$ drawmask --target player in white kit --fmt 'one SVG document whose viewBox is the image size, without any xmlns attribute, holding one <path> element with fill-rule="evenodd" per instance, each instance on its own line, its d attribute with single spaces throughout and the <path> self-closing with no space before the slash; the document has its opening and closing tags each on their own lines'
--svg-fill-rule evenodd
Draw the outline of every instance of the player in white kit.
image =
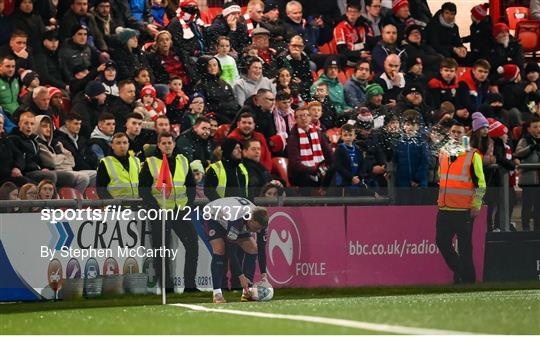
<svg viewBox="0 0 540 337">
<path fill-rule="evenodd" d="M 262 264 L 260 258 L 261 272 L 265 278 L 265 245 L 264 238 L 268 222 L 268 213 L 266 208 L 256 206 L 247 199 L 239 197 L 229 197 L 215 200 L 204 207 L 202 217 L 206 221 L 208 237 L 213 250 L 211 269 L 213 285 L 213 303 L 226 303 L 221 291 L 221 282 L 226 261 L 225 253 L 231 257 L 232 276 L 238 278 L 243 289 L 242 301 L 249 300 L 249 286 L 253 279 L 255 271 L 257 255 L 262 254 Z M 242 265 L 238 259 L 237 254 L 238 246 L 246 253 Z M 257 233 L 257 243 L 253 237 L 252 233 Z"/>
</svg>

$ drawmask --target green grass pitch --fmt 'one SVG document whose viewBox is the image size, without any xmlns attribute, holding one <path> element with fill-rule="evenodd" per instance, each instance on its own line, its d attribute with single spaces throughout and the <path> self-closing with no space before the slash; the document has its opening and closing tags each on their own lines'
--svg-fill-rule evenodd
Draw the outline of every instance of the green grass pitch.
<svg viewBox="0 0 540 337">
<path fill-rule="evenodd" d="M 212 305 L 210 293 L 172 295 L 168 297 L 169 303 L 187 303 L 204 305 L 208 307 L 281 314 L 316 316 L 409 327 L 489 334 L 540 334 L 540 283 L 513 285 L 479 285 L 464 287 L 370 288 L 338 289 L 277 289 L 274 300 L 264 303 L 239 303 L 239 293 L 224 293 L 230 303 L 223 305 Z M 161 296 L 124 296 L 120 297 L 33 303 L 0 303 L 0 334 L 377 334 L 381 332 L 323 324 L 293 321 L 285 319 L 248 317 L 221 313 L 201 312 L 169 305 L 161 306 Z"/>
</svg>

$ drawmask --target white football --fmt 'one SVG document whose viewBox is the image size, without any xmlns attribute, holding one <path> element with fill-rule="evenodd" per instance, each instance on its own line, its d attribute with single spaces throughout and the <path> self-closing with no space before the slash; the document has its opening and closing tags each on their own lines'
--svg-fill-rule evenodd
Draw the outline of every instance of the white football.
<svg viewBox="0 0 540 337">
<path fill-rule="evenodd" d="M 255 301 L 269 301 L 273 298 L 274 292 L 274 290 L 272 286 L 267 282 L 260 281 L 260 282 L 254 284 L 252 288 L 250 288 L 251 298 Z"/>
</svg>

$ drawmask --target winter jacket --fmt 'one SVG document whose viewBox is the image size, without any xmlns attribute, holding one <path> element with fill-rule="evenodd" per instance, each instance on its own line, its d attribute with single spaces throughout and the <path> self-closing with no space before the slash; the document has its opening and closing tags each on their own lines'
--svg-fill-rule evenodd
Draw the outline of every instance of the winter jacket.
<svg viewBox="0 0 540 337">
<path fill-rule="evenodd" d="M 270 47 L 277 49 L 278 51 L 282 51 L 287 48 L 287 44 L 290 40 L 290 38 L 296 34 L 290 26 L 286 25 L 284 21 L 280 19 L 273 21 L 268 20 L 265 16 L 260 22 L 260 26 L 266 29 L 270 32 Z"/>
<path fill-rule="evenodd" d="M 237 119 L 242 113 L 246 112 L 250 112 L 254 116 L 255 122 L 255 131 L 263 134 L 265 138 L 269 148 L 273 148 L 273 144 L 270 139 L 277 134 L 275 123 L 273 115 L 271 111 L 263 111 L 260 107 L 255 104 L 253 95 L 246 100 L 246 103 L 242 109 L 238 112 L 236 117 L 230 125 L 236 125 Z"/>
<path fill-rule="evenodd" d="M 303 37 L 305 45 L 304 50 L 308 55 L 317 54 L 319 50 L 318 46 L 319 42 L 320 33 L 319 29 L 311 25 L 305 20 L 303 20 L 299 23 L 293 22 L 289 17 L 285 17 L 284 20 L 285 24 L 288 25 L 291 30 L 295 32 L 294 36 L 295 35 L 299 35 Z"/>
<path fill-rule="evenodd" d="M 152 51 L 146 54 L 148 64 L 154 78 L 155 83 L 164 84 L 168 84 L 170 79 L 170 75 L 165 68 L 163 64 L 164 62 L 164 57 L 155 51 Z M 174 50 L 169 51 L 173 54 L 172 56 L 182 65 L 185 72 L 191 83 L 196 83 L 199 78 L 195 64 L 192 59 L 188 56 L 186 52 L 183 52 L 175 47 Z M 184 82 L 184 79 L 181 80 Z"/>
<path fill-rule="evenodd" d="M 209 28 L 207 32 L 208 36 L 208 41 L 215 42 L 219 36 L 225 36 L 230 38 L 231 48 L 240 53 L 242 52 L 244 48 L 250 44 L 250 39 L 245 25 L 238 24 L 235 31 L 231 31 L 226 21 L 226 18 L 222 15 L 218 15 L 214 20 Z"/>
<path fill-rule="evenodd" d="M 498 68 L 506 64 L 513 64 L 519 67 L 521 74 L 524 74 L 524 70 L 525 62 L 524 56 L 523 49 L 521 45 L 514 37 L 510 36 L 510 40 L 507 48 L 493 40 L 488 53 L 487 58 L 491 66 L 490 77 L 492 83 L 497 79 L 503 76 L 499 73 L 500 69 Z"/>
<path fill-rule="evenodd" d="M 16 64 L 16 70 L 15 74 L 20 74 L 22 69 L 27 70 L 31 69 L 32 70 L 36 69 L 36 64 L 33 55 L 34 51 L 29 45 L 27 48 L 28 56 L 25 58 L 20 57 L 15 54 L 8 44 L 0 47 L 0 55 L 5 55 L 10 54 L 14 57 Z"/>
<path fill-rule="evenodd" d="M 119 81 L 130 79 L 130 80 L 134 77 L 134 73 L 137 69 L 144 68 L 148 68 L 149 66 L 145 53 L 139 48 L 134 48 L 131 52 L 125 44 L 115 43 L 111 42 L 111 58 L 116 62 L 116 66 L 117 72 L 116 80 Z"/>
<path fill-rule="evenodd" d="M 61 41 L 67 39 L 71 39 L 71 32 L 74 27 L 82 24 L 88 27 L 89 31 L 88 44 L 101 51 L 107 51 L 108 49 L 107 43 L 105 41 L 104 37 L 98 27 L 94 17 L 91 13 L 87 13 L 86 16 L 81 17 L 76 14 L 70 9 L 68 12 L 66 12 L 60 21 L 60 29 L 59 33 Z"/>
<path fill-rule="evenodd" d="M 344 86 L 345 101 L 349 106 L 354 107 L 358 107 L 365 102 L 366 98 L 365 93 L 365 88 L 369 83 L 366 81 L 360 81 L 353 76 L 347 80 Z"/>
<path fill-rule="evenodd" d="M 434 109 L 438 109 L 443 101 L 448 101 L 455 104 L 458 85 L 456 78 L 455 78 L 449 83 L 443 79 L 439 73 L 437 76 L 431 79 L 428 83 L 428 88 L 427 101 L 430 106 Z"/>
<path fill-rule="evenodd" d="M 38 48 L 39 52 L 35 54 L 35 62 L 40 66 L 35 70 L 38 72 L 41 85 L 48 85 L 62 89 L 66 89 L 67 83 L 63 79 L 61 68 L 59 60 L 58 50 L 53 52 L 53 51 L 48 50 L 44 47 L 43 47 L 39 49 Z"/>
<path fill-rule="evenodd" d="M 58 59 L 64 80 L 68 82 L 72 81 L 74 79 L 73 72 L 74 67 L 82 64 L 88 67 L 97 66 L 99 54 L 97 50 L 88 44 L 82 45 L 75 44 L 72 39 L 67 39 L 58 52 Z"/>
<path fill-rule="evenodd" d="M 352 108 L 345 101 L 345 96 L 343 87 L 339 81 L 338 78 L 330 79 L 327 75 L 323 73 L 315 83 L 311 86 L 310 90 L 312 97 L 315 93 L 316 87 L 318 83 L 322 82 L 328 84 L 328 92 L 329 98 L 331 102 L 335 108 L 337 113 L 340 114 L 347 110 Z"/>
<path fill-rule="evenodd" d="M 540 163 L 540 139 L 535 138 L 530 135 L 528 135 L 520 139 L 518 143 L 514 152 L 514 157 L 520 159 L 521 163 L 525 164 L 529 163 L 536 164 Z M 538 173 L 538 170 L 526 170 L 520 169 L 520 174 L 519 185 L 524 186 L 539 185 L 540 181 Z"/>
<path fill-rule="evenodd" d="M 485 101 L 486 96 L 488 92 L 489 86 L 488 80 L 482 83 L 478 82 L 474 77 L 472 73 L 472 70 L 468 70 L 460 79 L 456 95 L 456 109 L 467 108 L 470 114 L 472 115 L 472 113 L 478 111 L 479 106 Z"/>
<path fill-rule="evenodd" d="M 98 161 L 101 161 L 103 158 L 112 154 L 112 150 L 111 146 L 112 142 L 112 136 L 107 136 L 101 131 L 97 125 L 96 125 L 90 136 L 90 140 L 88 141 L 88 145 L 91 151 L 93 151 Z"/>
<path fill-rule="evenodd" d="M 399 56 L 401 61 L 401 66 L 400 70 L 403 72 L 407 63 L 407 55 L 405 50 L 400 47 L 396 45 L 388 45 L 381 41 L 375 45 L 371 52 L 372 58 L 373 71 L 376 75 L 384 72 L 384 62 L 388 55 L 395 54 Z"/>
<path fill-rule="evenodd" d="M 42 45 L 42 39 L 46 29 L 41 17 L 33 12 L 29 14 L 21 11 L 17 8 L 13 14 L 11 23 L 13 26 L 12 30 L 20 30 L 24 32 L 28 35 L 28 45 L 34 50 L 38 50 Z"/>
<path fill-rule="evenodd" d="M 294 127 L 289 135 L 287 142 L 287 149 L 289 161 L 288 162 L 288 176 L 291 183 L 295 184 L 295 177 L 302 175 L 308 175 L 316 173 L 318 167 L 309 167 L 304 165 L 301 161 L 300 150 L 299 135 L 298 128 Z M 327 140 L 320 131 L 317 131 L 324 158 L 324 162 L 330 167 L 332 164 L 332 151 L 330 148 Z"/>
<path fill-rule="evenodd" d="M 233 88 L 236 99 L 239 105 L 243 105 L 248 97 L 252 95 L 256 94 L 259 89 L 266 89 L 271 90 L 275 95 L 275 88 L 271 80 L 264 76 L 263 76 L 257 81 L 250 79 L 244 76 L 242 76 L 235 84 Z"/>
<path fill-rule="evenodd" d="M 266 167 L 259 162 L 247 158 L 243 158 L 242 162 L 246 168 L 249 176 L 249 194 L 250 198 L 259 196 L 261 192 L 263 187 L 272 180 L 270 172 Z"/>
<path fill-rule="evenodd" d="M 173 18 L 167 27 L 167 30 L 172 34 L 173 45 L 175 49 L 185 52 L 189 57 L 198 57 L 203 55 L 207 48 L 208 43 L 207 36 L 207 28 L 202 25 L 202 21 L 198 20 L 192 23 L 189 27 L 196 27 L 196 32 L 193 32 L 193 37 L 188 38 L 184 37 L 184 31 L 178 18 Z"/>
<path fill-rule="evenodd" d="M 7 137 L 0 137 L 0 161 L 3 165 L 0 165 L 0 180 L 4 181 L 6 179 L 11 177 L 11 172 L 13 168 L 18 168 L 22 171 L 24 168 L 24 159 L 23 154 L 19 151 L 13 143 L 11 139 Z"/>
<path fill-rule="evenodd" d="M 423 73 L 429 78 L 436 76 L 439 72 L 440 64 L 443 58 L 440 54 L 436 52 L 434 48 L 429 45 L 425 43 L 417 44 L 407 42 L 404 48 L 406 55 L 410 65 L 412 60 L 420 59 L 422 61 L 423 69 Z"/>
<path fill-rule="evenodd" d="M 62 143 L 58 142 L 59 141 L 52 136 L 52 131 L 54 130 L 54 126 L 50 117 L 45 115 L 38 115 L 36 118 L 36 125 L 40 125 L 42 120 L 48 120 L 51 127 L 51 135 L 50 140 L 46 138 L 41 131 L 41 128 L 37 128 L 37 140 L 39 147 L 39 156 L 44 167 L 50 170 L 67 171 L 73 171 L 73 167 L 75 166 L 75 160 L 71 152 L 70 152 L 64 148 Z"/>
<path fill-rule="evenodd" d="M 272 171 L 272 157 L 270 149 L 268 147 L 267 143 L 263 134 L 255 131 L 250 139 L 258 140 L 261 144 L 261 153 L 260 162 L 268 171 Z M 238 128 L 231 131 L 227 137 L 235 139 L 242 143 L 246 140 L 240 132 Z"/>
<path fill-rule="evenodd" d="M 85 138 L 79 135 L 75 135 L 70 134 L 66 127 L 64 125 L 54 132 L 54 140 L 52 141 L 57 141 L 61 142 L 64 148 L 73 154 L 75 160 L 75 164 L 74 171 L 87 170 L 96 170 L 98 163 L 97 159 L 93 152 L 87 147 L 87 142 Z"/>
<path fill-rule="evenodd" d="M 115 124 L 115 132 L 125 131 L 125 124 L 127 120 L 127 115 L 133 112 L 136 107 L 136 103 L 134 102 L 130 104 L 125 102 L 119 97 L 109 96 L 107 103 L 109 111 L 115 116 L 116 123 Z"/>
<path fill-rule="evenodd" d="M 23 173 L 26 173 L 34 171 L 39 171 L 44 167 L 41 161 L 39 154 L 39 146 L 36 139 L 35 135 L 26 136 L 18 128 L 13 130 L 11 134 L 8 137 L 16 148 L 22 155 L 22 160 L 15 165 L 20 168 Z"/>
<path fill-rule="evenodd" d="M 313 76 L 311 71 L 310 60 L 308 56 L 303 52 L 300 60 L 294 59 L 288 51 L 281 54 L 277 59 L 277 64 L 278 68 L 286 68 L 290 71 L 292 78 L 297 78 L 301 80 L 300 87 L 300 94 L 303 100 L 305 101 L 309 100 L 310 96 L 309 92 L 310 88 L 313 83 Z"/>
<path fill-rule="evenodd" d="M 426 125 L 427 126 L 435 124 L 437 121 L 433 110 L 423 101 L 418 106 L 414 105 L 408 101 L 406 99 L 401 93 L 398 97 L 396 106 L 394 110 L 398 115 L 402 115 L 405 110 L 410 109 L 417 110 L 421 117 L 421 124 L 422 126 Z"/>
<path fill-rule="evenodd" d="M 192 128 L 191 128 L 183 132 L 176 140 L 176 152 L 182 154 L 191 162 L 195 160 L 200 160 L 205 168 L 210 162 L 212 157 L 212 153 L 209 140 L 206 140 L 199 137 Z"/>
<path fill-rule="evenodd" d="M 363 152 L 359 149 L 357 145 L 353 144 L 352 148 L 345 145 L 346 144 L 340 143 L 333 154 L 333 164 L 335 171 L 335 180 L 336 186 L 352 186 L 352 177 L 357 176 L 361 179 L 367 176 L 367 174 Z M 355 150 L 355 162 L 353 163 L 349 154 L 349 151 Z M 353 164 L 357 172 L 353 174 Z"/>
<path fill-rule="evenodd" d="M 493 23 L 491 17 L 488 15 L 481 21 L 477 23 L 473 21 L 470 26 L 470 36 L 462 38 L 462 42 L 466 43 L 469 42 L 470 44 L 470 49 L 474 59 L 481 58 L 489 58 L 489 50 L 491 47 L 493 37 L 492 36 L 492 29 Z"/>
<path fill-rule="evenodd" d="M 107 111 L 107 107 L 105 104 L 100 106 L 95 99 L 91 99 L 83 93 L 79 93 L 74 99 L 72 104 L 71 111 L 79 114 L 82 120 L 80 134 L 87 139 L 89 138 L 91 133 L 94 129 L 98 123 L 99 117 L 102 113 Z"/>
<path fill-rule="evenodd" d="M 438 10 L 435 14 L 425 29 L 426 43 L 434 48 L 437 52 L 445 57 L 456 57 L 453 51 L 453 48 L 463 46 L 459 32 L 459 27 L 455 23 L 449 26 L 441 24 L 442 16 L 442 11 Z"/>
<path fill-rule="evenodd" d="M 397 187 L 411 187 L 411 181 L 418 183 L 420 187 L 427 187 L 429 160 L 430 162 L 430 156 L 427 141 L 418 136 L 411 138 L 405 136 L 397 142 L 394 153 L 394 157 L 396 182 Z"/>
<path fill-rule="evenodd" d="M 0 105 L 7 115 L 12 116 L 19 107 L 18 98 L 21 88 L 18 78 L 14 77 L 8 79 L 7 77 L 0 76 Z"/>
</svg>

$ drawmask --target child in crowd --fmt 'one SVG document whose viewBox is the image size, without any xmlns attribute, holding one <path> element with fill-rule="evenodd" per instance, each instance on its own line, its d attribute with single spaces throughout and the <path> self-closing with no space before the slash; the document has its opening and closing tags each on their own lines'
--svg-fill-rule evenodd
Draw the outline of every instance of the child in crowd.
<svg viewBox="0 0 540 337">
<path fill-rule="evenodd" d="M 7 181 L 0 186 L 0 200 L 18 200 L 18 194 L 19 192 L 17 187 L 13 182 Z"/>
<path fill-rule="evenodd" d="M 40 181 L 37 188 L 38 192 L 37 199 L 44 200 L 58 199 L 58 195 L 57 194 L 55 185 L 53 181 L 46 179 Z"/>
<path fill-rule="evenodd" d="M 322 112 L 321 123 L 328 129 L 332 128 L 336 126 L 336 119 L 337 113 L 335 109 L 329 100 L 328 87 L 327 83 L 322 82 L 318 82 L 316 86 L 315 92 L 313 98 L 317 101 L 322 105 Z"/>
<path fill-rule="evenodd" d="M 325 126 L 321 123 L 320 118 L 321 118 L 323 113 L 322 109 L 322 105 L 321 103 L 317 101 L 313 101 L 308 104 L 308 111 L 311 117 L 311 124 L 317 129 L 323 132 L 326 130 Z"/>
<path fill-rule="evenodd" d="M 137 92 L 140 92 L 144 86 L 151 85 L 151 80 L 150 71 L 148 68 L 142 67 L 138 69 L 137 69 L 134 74 L 134 79 Z"/>
<path fill-rule="evenodd" d="M 445 101 L 441 103 L 439 108 L 437 112 L 437 115 L 439 119 L 438 124 L 445 128 L 446 131 L 448 131 L 452 125 L 455 113 L 455 108 L 454 104 L 448 101 Z"/>
<path fill-rule="evenodd" d="M 422 191 L 427 187 L 429 160 L 430 156 L 427 142 L 418 131 L 420 126 L 420 114 L 415 110 L 410 109 L 403 112 L 403 128 L 404 134 L 397 143 L 394 152 L 394 160 L 397 192 L 397 203 L 402 205 L 407 204 L 421 204 L 423 200 Z"/>
<path fill-rule="evenodd" d="M 190 101 L 189 110 L 186 110 L 181 120 L 180 127 L 181 132 L 189 129 L 195 124 L 195 120 L 199 117 L 203 116 L 205 108 L 205 99 L 203 95 L 199 93 L 195 93 L 191 96 Z"/>
<path fill-rule="evenodd" d="M 32 183 L 26 183 L 19 189 L 19 193 L 18 198 L 21 200 L 37 200 L 38 198 L 38 190 L 36 185 Z M 31 208 L 21 208 L 20 211 L 23 212 L 35 212 L 39 211 L 40 207 L 33 207 Z"/>
<path fill-rule="evenodd" d="M 369 194 L 363 179 L 367 175 L 365 162 L 363 154 L 359 147 L 355 144 L 356 134 L 355 126 L 351 124 L 344 124 L 341 128 L 341 136 L 342 142 L 337 147 L 334 153 L 335 184 L 337 188 L 337 194 L 341 196 L 352 196 L 365 195 Z"/>
<path fill-rule="evenodd" d="M 117 73 L 116 62 L 110 60 L 105 63 L 105 68 L 100 76 L 100 80 L 105 87 L 105 91 L 108 96 L 114 96 L 119 97 L 119 91 L 117 77 Z"/>
<path fill-rule="evenodd" d="M 190 167 L 196 184 L 196 199 L 205 199 L 206 197 L 204 193 L 204 176 L 205 178 L 204 168 L 201 161 L 199 160 L 195 160 L 190 163 Z"/>
<path fill-rule="evenodd" d="M 21 78 L 23 87 L 19 95 L 23 103 L 27 103 L 31 101 L 32 93 L 34 89 L 40 86 L 40 81 L 38 73 L 30 70 L 26 70 L 21 74 Z"/>
<path fill-rule="evenodd" d="M 159 100 L 156 96 L 156 89 L 150 84 L 148 84 L 141 89 L 140 96 L 141 98 L 137 101 L 144 107 L 137 112 L 141 112 L 143 114 L 144 118 L 142 127 L 146 129 L 154 129 L 154 123 L 158 116 L 166 114 L 166 107 L 163 101 Z"/>
<path fill-rule="evenodd" d="M 278 180 L 274 180 L 270 182 L 269 182 L 263 186 L 260 196 L 263 197 L 272 198 L 285 197 L 285 190 L 282 184 Z"/>
<path fill-rule="evenodd" d="M 442 60 L 438 76 L 431 79 L 428 83 L 429 93 L 428 97 L 431 99 L 427 103 L 433 107 L 437 107 L 441 105 L 442 102 L 447 101 L 453 103 L 455 103 L 456 92 L 458 87 L 457 78 L 457 73 L 458 63 L 452 58 L 446 58 Z"/>
<path fill-rule="evenodd" d="M 231 56 L 229 54 L 231 50 L 230 39 L 225 36 L 220 36 L 217 41 L 217 52 L 218 52 L 215 56 L 220 63 L 221 69 L 221 79 L 222 79 L 232 86 L 240 78 L 237 66 L 235 59 Z"/>
<path fill-rule="evenodd" d="M 167 110 L 167 116 L 169 119 L 171 124 L 180 124 L 183 114 L 183 110 L 188 103 L 189 99 L 182 89 L 183 87 L 182 80 L 178 77 L 172 77 L 169 82 L 169 92 L 166 97 L 165 101 Z"/>
</svg>

